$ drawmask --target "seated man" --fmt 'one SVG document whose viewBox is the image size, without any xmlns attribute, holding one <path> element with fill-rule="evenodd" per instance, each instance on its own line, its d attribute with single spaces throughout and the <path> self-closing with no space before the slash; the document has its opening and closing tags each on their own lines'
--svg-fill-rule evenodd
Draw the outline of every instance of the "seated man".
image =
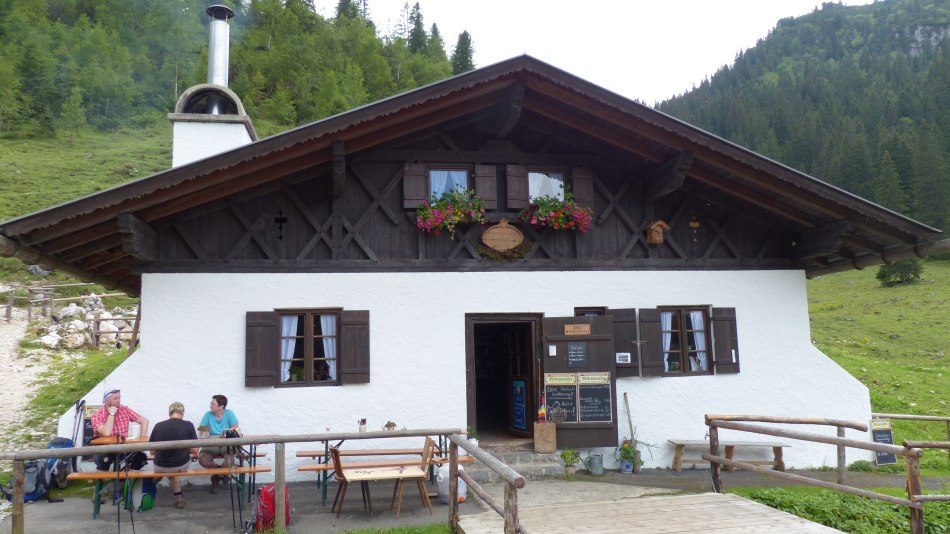
<svg viewBox="0 0 950 534">
<path fill-rule="evenodd" d="M 103 396 L 103 407 L 93 414 L 91 421 L 96 437 L 117 436 L 123 437 L 128 436 L 129 422 L 137 422 L 141 427 L 141 436 L 147 436 L 149 421 L 127 406 L 121 405 L 121 394 L 119 389 L 107 388 Z"/>
<path fill-rule="evenodd" d="M 199 424 L 199 429 L 206 431 L 210 437 L 224 437 L 225 431 L 230 430 L 239 431 L 238 420 L 234 412 L 226 408 L 228 401 L 227 397 L 219 394 L 212 397 L 209 411 L 205 413 Z M 221 465 L 233 465 L 234 458 L 233 454 L 228 455 L 225 447 L 202 447 L 198 460 L 201 466 L 207 468 L 212 468 L 221 466 L 215 462 L 216 457 L 224 459 Z M 226 476 L 219 476 L 215 475 L 211 477 L 212 484 L 209 492 L 215 494 L 220 483 L 228 480 Z"/>
<path fill-rule="evenodd" d="M 157 423 L 148 441 L 152 442 L 171 441 L 197 439 L 195 428 L 191 422 L 183 419 L 185 407 L 179 402 L 173 402 L 169 407 L 169 419 Z M 196 459 L 198 454 L 198 448 L 162 450 L 154 452 L 154 471 L 159 473 L 168 472 L 184 472 L 188 470 L 192 461 Z M 169 477 L 172 491 L 175 498 L 175 507 L 181 509 L 185 506 L 180 477 Z"/>
</svg>

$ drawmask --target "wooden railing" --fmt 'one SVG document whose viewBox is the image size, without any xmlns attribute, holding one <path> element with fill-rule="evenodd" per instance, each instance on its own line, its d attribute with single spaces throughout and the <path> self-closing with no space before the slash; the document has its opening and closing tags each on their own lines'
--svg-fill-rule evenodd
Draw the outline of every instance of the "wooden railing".
<svg viewBox="0 0 950 534">
<path fill-rule="evenodd" d="M 721 465 L 740 468 L 762 474 L 892 503 L 907 507 L 909 511 L 910 529 L 911 534 L 925 534 L 923 502 L 950 501 L 950 495 L 923 495 L 920 471 L 921 446 L 928 448 L 950 448 L 950 442 L 904 442 L 904 446 L 899 446 L 845 438 L 843 430 L 848 427 L 867 433 L 867 424 L 835 420 L 744 415 L 706 415 L 706 423 L 709 428 L 710 452 L 701 456 L 710 462 L 714 489 L 717 493 L 722 491 Z M 838 447 L 839 473 L 844 460 L 844 447 L 850 447 L 871 451 L 889 453 L 905 457 L 907 469 L 907 499 L 874 492 L 845 485 L 841 482 L 834 483 L 794 474 L 770 470 L 739 461 L 727 459 L 719 455 L 719 443 L 718 432 L 720 428 L 834 445 Z M 838 427 L 838 436 L 834 437 L 749 424 L 746 422 L 760 422 L 790 424 L 829 425 Z"/>
<path fill-rule="evenodd" d="M 458 475 L 467 482 L 476 494 L 497 511 L 498 507 L 469 476 L 458 470 L 458 444 L 462 445 L 471 455 L 480 460 L 502 476 L 508 483 L 504 511 L 506 534 L 519 532 L 526 534 L 518 525 L 516 489 L 524 487 L 525 481 L 523 477 L 481 449 L 466 441 L 464 429 L 431 429 L 292 435 L 269 435 L 227 439 L 221 438 L 128 444 L 89 446 L 61 449 L 24 450 L 11 453 L 0 453 L 0 460 L 13 460 L 12 534 L 21 534 L 25 533 L 24 516 L 24 461 L 51 458 L 69 458 L 88 455 L 201 447 L 260 445 L 274 444 L 275 510 L 285 509 L 285 443 L 325 442 L 347 440 L 384 439 L 429 436 L 445 436 L 450 442 L 450 527 L 455 532 L 458 528 Z M 284 514 L 277 513 L 275 517 L 275 531 L 282 531 L 286 528 Z"/>
<path fill-rule="evenodd" d="M 520 524 L 518 516 L 518 509 L 517 490 L 523 488 L 526 483 L 524 477 L 499 460 L 468 440 L 465 435 L 455 434 L 449 437 L 450 444 L 449 451 L 450 463 L 449 498 L 450 504 L 449 521 L 451 532 L 458 532 L 459 515 L 458 510 L 458 478 L 461 477 L 472 491 L 504 519 L 504 534 L 529 534 Z M 469 454 L 494 471 L 506 482 L 503 506 L 486 493 L 483 488 L 466 473 L 458 470 L 458 449 L 459 445 Z"/>
<path fill-rule="evenodd" d="M 910 414 L 894 414 L 872 413 L 872 418 L 883 419 L 891 419 L 904 420 L 945 422 L 947 429 L 947 442 L 950 442 L 950 417 L 940 416 L 908 415 Z M 926 448 L 947 448 L 945 447 L 923 447 Z M 948 458 L 950 458 L 950 448 L 948 448 Z"/>
</svg>

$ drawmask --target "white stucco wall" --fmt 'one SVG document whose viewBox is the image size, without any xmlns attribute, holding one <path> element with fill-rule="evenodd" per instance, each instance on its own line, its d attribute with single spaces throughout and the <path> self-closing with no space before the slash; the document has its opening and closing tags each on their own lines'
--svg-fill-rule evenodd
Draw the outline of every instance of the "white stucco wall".
<svg viewBox="0 0 950 534">
<path fill-rule="evenodd" d="M 172 167 L 176 167 L 215 155 L 250 143 L 252 140 L 244 122 L 238 121 L 217 120 L 208 122 L 178 121 L 173 122 L 173 144 Z"/>
<path fill-rule="evenodd" d="M 644 458 L 648 467 L 669 467 L 673 455 L 667 438 L 702 439 L 706 431 L 704 413 L 762 414 L 869 421 L 871 408 L 867 389 L 813 346 L 810 341 L 805 281 L 801 271 L 617 272 L 529 272 L 306 274 L 149 274 L 143 275 L 141 349 L 85 397 L 89 404 L 100 404 L 103 386 L 121 387 L 124 401 L 154 422 L 164 419 L 169 402 L 185 402 L 187 419 L 198 422 L 214 393 L 227 394 L 246 434 L 355 431 L 357 418 L 367 417 L 369 429 L 378 429 L 389 419 L 403 428 L 466 427 L 465 313 L 531 312 L 554 316 L 572 316 L 574 306 L 604 306 L 619 308 L 709 304 L 736 308 L 742 372 L 736 375 L 617 379 L 618 438 L 629 434 L 622 398 L 626 391 L 640 439 L 658 446 Z M 370 310 L 371 348 L 371 384 L 334 387 L 292 388 L 244 388 L 245 312 L 270 310 L 280 307 L 331 307 Z M 784 455 L 788 466 L 835 466 L 835 447 L 794 441 Z M 722 431 L 722 439 L 771 440 L 775 438 Z M 288 476 L 302 480 L 294 468 L 296 446 L 288 445 Z M 60 420 L 60 435 L 70 435 L 73 419 L 71 410 Z M 835 435 L 835 428 L 796 426 L 797 430 Z M 849 461 L 871 458 L 850 448 Z M 615 465 L 610 449 L 603 449 L 605 465 Z M 870 437 L 849 429 L 848 437 L 866 440 Z"/>
</svg>

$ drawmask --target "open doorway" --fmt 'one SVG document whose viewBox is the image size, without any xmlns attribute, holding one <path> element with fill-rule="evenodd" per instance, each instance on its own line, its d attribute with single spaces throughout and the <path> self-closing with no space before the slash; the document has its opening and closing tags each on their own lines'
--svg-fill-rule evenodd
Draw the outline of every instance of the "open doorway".
<svg viewBox="0 0 950 534">
<path fill-rule="evenodd" d="M 476 430 L 481 441 L 491 442 L 530 437 L 534 434 L 532 426 L 536 409 L 536 394 L 539 374 L 537 358 L 539 335 L 540 315 L 484 314 L 470 314 L 466 316 L 468 389 L 468 424 Z"/>
</svg>

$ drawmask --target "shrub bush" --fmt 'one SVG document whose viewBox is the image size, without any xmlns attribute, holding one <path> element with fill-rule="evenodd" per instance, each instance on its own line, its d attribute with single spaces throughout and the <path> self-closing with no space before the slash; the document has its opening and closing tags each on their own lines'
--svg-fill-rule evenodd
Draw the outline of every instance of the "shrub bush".
<svg viewBox="0 0 950 534">
<path fill-rule="evenodd" d="M 909 259 L 894 262 L 882 265 L 877 272 L 876 277 L 884 287 L 889 287 L 901 283 L 911 283 L 920 280 L 923 269 L 918 259 Z"/>
</svg>

